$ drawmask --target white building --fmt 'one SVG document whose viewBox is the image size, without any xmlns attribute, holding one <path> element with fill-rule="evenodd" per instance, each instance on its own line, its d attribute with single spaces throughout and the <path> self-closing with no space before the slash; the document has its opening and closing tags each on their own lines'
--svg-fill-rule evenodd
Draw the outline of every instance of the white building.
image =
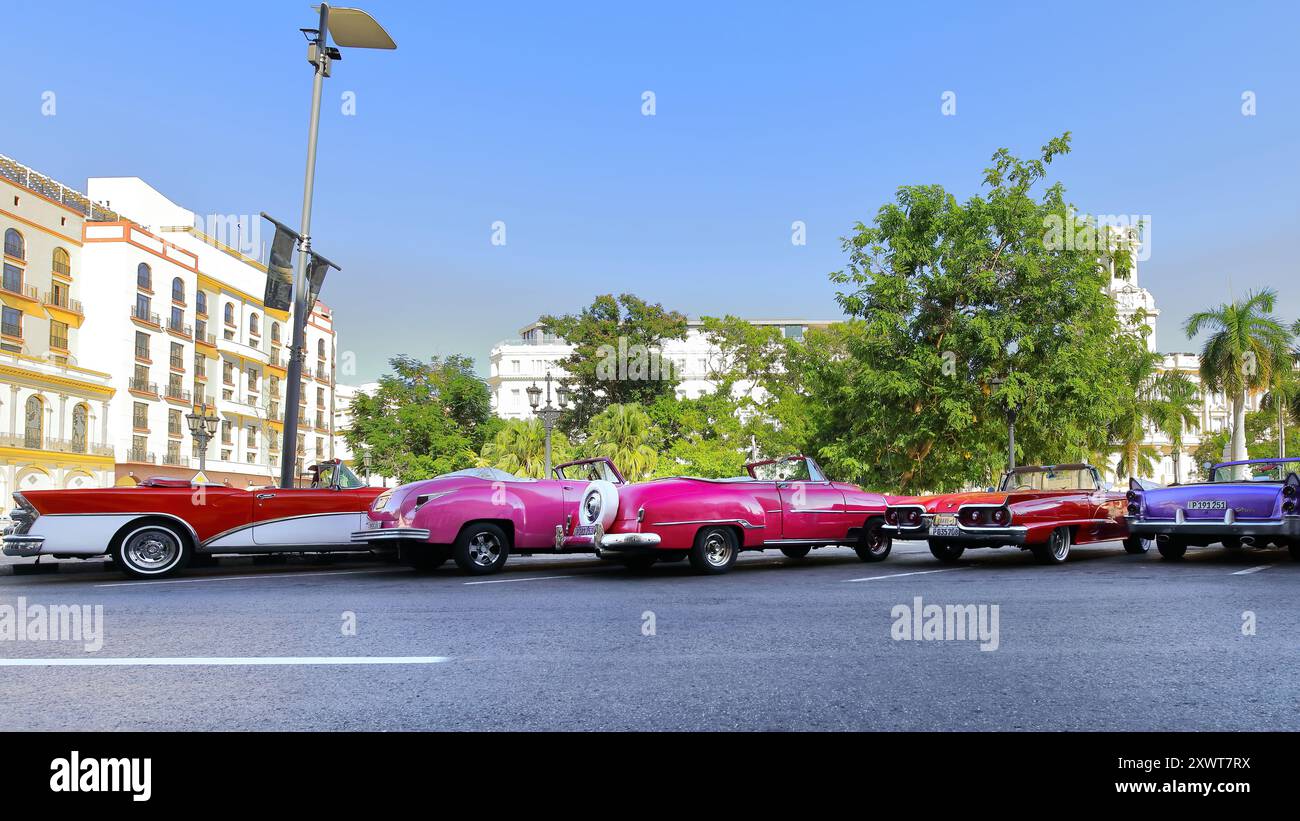
<svg viewBox="0 0 1300 821">
<path fill-rule="evenodd" d="M 488 384 L 491 392 L 493 410 L 498 416 L 508 419 L 524 419 L 533 417 L 526 390 L 532 384 L 543 385 L 548 371 L 554 379 L 566 375 L 559 362 L 571 354 L 573 346 L 544 330 L 539 321 L 522 328 L 518 338 L 498 342 L 490 351 Z M 662 344 L 661 358 L 672 363 L 679 382 L 676 392 L 680 398 L 695 398 L 713 390 L 710 376 L 718 365 L 719 349 L 707 339 L 701 320 L 688 320 L 686 338 L 679 340 L 667 340 Z M 750 321 L 753 325 L 779 327 L 785 337 L 800 339 L 809 328 L 827 328 L 833 321 L 759 319 Z"/>
<path fill-rule="evenodd" d="M 118 394 L 109 411 L 109 444 L 116 450 L 118 482 L 127 482 L 155 475 L 191 476 L 198 467 L 198 451 L 184 417 L 197 406 L 211 408 L 221 418 L 219 433 L 207 446 L 208 478 L 240 486 L 278 483 L 290 325 L 288 312 L 267 309 L 262 301 L 266 278 L 264 265 L 198 230 L 195 213 L 173 203 L 138 178 L 91 178 L 87 192 L 91 199 L 130 217 L 84 225 L 84 263 L 91 273 L 83 285 L 83 299 L 91 306 L 81 332 L 94 338 L 94 346 L 83 346 L 83 364 L 111 374 Z M 308 319 L 307 356 L 299 415 L 298 455 L 303 467 L 331 455 L 334 339 L 330 309 L 319 302 Z"/>
</svg>

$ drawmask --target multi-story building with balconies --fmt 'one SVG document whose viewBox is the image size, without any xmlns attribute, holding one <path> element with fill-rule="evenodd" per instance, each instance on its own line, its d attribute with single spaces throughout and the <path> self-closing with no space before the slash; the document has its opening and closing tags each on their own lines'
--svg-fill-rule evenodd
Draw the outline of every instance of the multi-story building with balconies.
<svg viewBox="0 0 1300 821">
<path fill-rule="evenodd" d="M 108 373 L 87 366 L 81 354 L 95 339 L 84 330 L 84 289 L 87 278 L 83 260 L 83 225 L 115 220 L 117 215 L 93 205 L 86 197 L 6 157 L 0 155 L 0 231 L 3 235 L 3 278 L 0 284 L 0 498 L 6 506 L 15 490 L 112 485 L 114 477 L 114 458 L 110 442 L 110 402 L 116 388 Z"/>
</svg>

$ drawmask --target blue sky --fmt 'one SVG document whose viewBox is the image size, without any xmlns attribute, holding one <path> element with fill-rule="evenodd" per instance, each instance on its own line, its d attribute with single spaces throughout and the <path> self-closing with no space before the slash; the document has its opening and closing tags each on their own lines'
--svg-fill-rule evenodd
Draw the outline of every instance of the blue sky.
<svg viewBox="0 0 1300 821">
<path fill-rule="evenodd" d="M 1253 288 L 1276 287 L 1286 319 L 1300 317 L 1294 245 L 1300 223 L 1300 98 L 1294 40 L 1300 19 L 1295 4 L 1149 4 L 1046 7 L 1039 3 L 460 4 L 364 0 L 400 45 L 397 52 L 348 52 L 326 84 L 313 234 L 317 248 L 345 269 L 327 281 L 324 298 L 335 307 L 342 349 L 357 352 L 358 382 L 379 375 L 391 354 L 470 353 L 485 372 L 489 347 L 544 312 L 574 312 L 598 293 L 630 291 L 690 314 L 825 318 L 838 316 L 827 274 L 843 265 L 840 238 L 906 184 L 941 183 L 962 197 L 975 192 L 990 155 L 1001 145 L 1028 156 L 1053 135 L 1072 130 L 1074 153 L 1052 166 L 1079 208 L 1095 213 L 1151 215 L 1152 248 L 1141 275 L 1162 309 L 1158 341 L 1162 350 L 1190 350 L 1179 326 L 1188 313 Z M 298 222 L 310 80 L 300 28 L 314 23 L 308 2 L 229 2 L 216 5 L 134 3 L 10 4 L 0 61 L 0 150 L 73 186 L 99 175 L 139 175 L 179 203 L 201 213 L 270 213 Z M 41 116 L 42 92 L 57 93 L 57 116 Z M 807 245 L 790 244 L 793 220 L 807 223 Z M 642 92 L 656 93 L 656 116 L 641 116 Z M 941 115 L 943 92 L 956 93 L 957 116 Z M 356 93 L 356 116 L 341 114 L 341 94 Z M 506 246 L 489 241 L 496 220 L 506 222 Z M 1245 91 L 1255 93 L 1256 116 L 1240 112 Z"/>
</svg>

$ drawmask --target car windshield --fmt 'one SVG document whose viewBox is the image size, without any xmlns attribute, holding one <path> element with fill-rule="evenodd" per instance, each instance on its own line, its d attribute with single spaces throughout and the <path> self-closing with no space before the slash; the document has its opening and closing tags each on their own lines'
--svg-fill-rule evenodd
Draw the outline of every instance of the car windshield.
<svg viewBox="0 0 1300 821">
<path fill-rule="evenodd" d="M 1237 482 L 1241 481 L 1262 482 L 1283 482 L 1290 473 L 1300 473 L 1300 460 L 1283 461 L 1230 465 L 1219 465 L 1214 467 L 1211 482 Z"/>
<path fill-rule="evenodd" d="M 603 460 L 594 461 L 557 467 L 555 471 L 559 478 L 576 481 L 606 481 L 617 484 L 622 481 L 612 469 L 609 463 Z"/>
<path fill-rule="evenodd" d="M 1094 490 L 1098 487 L 1095 475 L 1091 469 L 1086 467 L 1056 468 L 1051 467 L 1019 468 L 1004 474 L 1000 487 L 1000 491 L 1033 490 Z"/>
<path fill-rule="evenodd" d="M 464 477 L 478 478 L 490 481 L 513 482 L 532 482 L 537 480 L 516 475 L 496 468 L 481 467 L 483 468 L 468 468 L 443 474 L 434 478 Z"/>
<path fill-rule="evenodd" d="M 337 485 L 340 489 L 354 489 L 366 486 L 347 465 L 340 463 L 323 463 L 318 468 L 318 476 L 313 486 L 325 488 Z"/>
<path fill-rule="evenodd" d="M 824 481 L 824 478 L 813 462 L 805 457 L 788 457 L 788 458 L 764 462 L 753 463 L 747 466 L 753 478 L 762 481 Z"/>
</svg>

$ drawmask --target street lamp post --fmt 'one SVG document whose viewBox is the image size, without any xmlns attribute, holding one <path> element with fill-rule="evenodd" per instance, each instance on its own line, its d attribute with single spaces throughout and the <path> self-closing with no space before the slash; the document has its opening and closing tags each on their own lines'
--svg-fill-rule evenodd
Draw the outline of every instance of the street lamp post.
<svg viewBox="0 0 1300 821">
<path fill-rule="evenodd" d="M 550 478 L 552 467 L 552 432 L 555 424 L 563 414 L 562 408 L 567 404 L 567 391 L 562 385 L 557 388 L 557 399 L 559 407 L 551 406 L 551 387 L 552 377 L 549 370 L 546 375 L 546 404 L 540 407 L 542 389 L 535 383 L 526 389 L 529 398 L 529 402 L 537 417 L 542 421 L 545 432 L 545 449 L 544 472 L 543 478 Z"/>
<path fill-rule="evenodd" d="M 299 249 L 294 265 L 292 335 L 285 400 L 287 409 L 284 427 L 284 454 L 295 454 L 294 458 L 283 460 L 281 467 L 281 487 L 294 487 L 298 461 L 296 457 L 297 413 L 306 343 L 305 333 L 308 292 L 305 273 L 311 250 L 310 227 L 323 80 L 330 75 L 331 61 L 343 59 L 337 46 L 376 49 L 396 49 L 394 41 L 368 13 L 354 8 L 332 8 L 321 2 L 318 28 L 302 30 L 309 40 L 308 59 L 314 69 Z M 335 46 L 328 44 L 332 34 Z"/>
<path fill-rule="evenodd" d="M 219 418 L 214 414 L 208 415 L 208 406 L 204 403 L 185 416 L 192 436 L 199 446 L 199 473 L 205 472 L 207 448 L 211 440 L 217 433 Z"/>
</svg>

